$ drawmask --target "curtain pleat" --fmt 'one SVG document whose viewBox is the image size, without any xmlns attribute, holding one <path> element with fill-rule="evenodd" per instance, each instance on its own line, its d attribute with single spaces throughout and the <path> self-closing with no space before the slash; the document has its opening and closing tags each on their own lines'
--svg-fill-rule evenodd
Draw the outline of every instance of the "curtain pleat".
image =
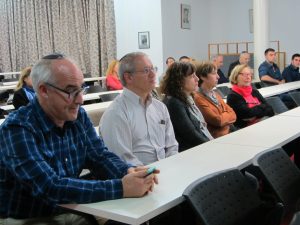
<svg viewBox="0 0 300 225">
<path fill-rule="evenodd" d="M 116 37 L 115 26 L 114 5 L 113 0 L 44 0 L 40 1 L 34 0 L 0 0 L 0 28 L 2 32 L 0 36 L 0 69 L 7 72 L 18 71 L 27 66 L 32 65 L 41 57 L 52 52 L 60 52 L 64 53 L 73 59 L 77 63 L 84 73 L 91 73 L 92 76 L 104 75 L 108 64 L 111 60 L 116 58 Z"/>
</svg>

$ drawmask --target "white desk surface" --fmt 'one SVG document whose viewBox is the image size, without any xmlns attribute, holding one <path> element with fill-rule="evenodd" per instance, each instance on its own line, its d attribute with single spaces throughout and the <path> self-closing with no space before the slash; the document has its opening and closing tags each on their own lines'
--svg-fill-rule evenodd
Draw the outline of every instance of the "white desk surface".
<svg viewBox="0 0 300 225">
<path fill-rule="evenodd" d="M 14 84 L 12 85 L 0 85 L 0 91 L 11 90 L 15 89 L 16 87 L 16 85 Z"/>
<path fill-rule="evenodd" d="M 280 116 L 287 116 L 296 117 L 300 117 L 300 107 L 296 107 L 296 108 L 289 110 L 286 112 L 279 114 L 277 115 Z"/>
<path fill-rule="evenodd" d="M 274 116 L 260 122 L 243 129 L 237 131 L 225 136 L 217 138 L 212 141 L 213 142 L 224 144 L 234 144 L 242 146 L 257 146 L 269 148 L 273 148 L 281 146 L 300 136 L 300 117 L 282 116 Z"/>
<path fill-rule="evenodd" d="M 104 80 L 107 78 L 105 77 L 87 77 L 89 78 L 84 78 L 84 81 L 86 82 L 93 81 L 97 81 Z"/>
<path fill-rule="evenodd" d="M 18 72 L 6 72 L 0 73 L 0 75 L 14 75 L 22 73 L 20 71 Z"/>
<path fill-rule="evenodd" d="M 101 95 L 115 93 L 122 93 L 123 90 L 117 90 L 113 91 L 107 91 L 94 93 L 86 94 L 83 96 L 84 101 L 93 100 L 95 100 L 100 98 L 99 96 Z"/>
<path fill-rule="evenodd" d="M 82 106 L 86 111 L 87 113 L 95 110 L 103 110 L 107 109 L 112 102 L 113 101 L 107 101 L 109 102 L 94 103 L 95 104 L 82 105 Z"/>
<path fill-rule="evenodd" d="M 159 180 L 159 185 L 155 186 L 154 192 L 142 198 L 129 198 L 99 202 L 90 204 L 73 204 L 63 205 L 63 207 L 69 208 L 86 213 L 111 219 L 130 224 L 140 224 L 156 216 L 177 205 L 184 200 L 182 194 L 186 187 L 194 181 L 200 178 L 215 172 L 231 168 L 238 167 L 243 164 L 250 164 L 252 158 L 258 153 L 262 151 L 262 147 L 253 147 L 233 145 L 227 145 L 209 142 L 184 152 L 152 164 L 162 171 L 158 176 Z"/>
<path fill-rule="evenodd" d="M 9 105 L 4 105 L 0 106 L 1 109 L 6 110 L 8 111 L 13 110 L 15 109 L 13 105 L 11 104 Z"/>
<path fill-rule="evenodd" d="M 300 87 L 300 81 L 295 81 L 297 82 L 291 82 L 283 84 L 271 86 L 269 87 L 265 87 L 257 90 L 262 94 L 262 95 L 264 98 L 280 94 L 294 90 L 299 89 Z"/>
</svg>

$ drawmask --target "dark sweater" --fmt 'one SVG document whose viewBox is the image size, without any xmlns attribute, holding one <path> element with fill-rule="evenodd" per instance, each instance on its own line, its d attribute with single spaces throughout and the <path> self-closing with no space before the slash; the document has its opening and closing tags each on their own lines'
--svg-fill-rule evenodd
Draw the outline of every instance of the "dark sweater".
<svg viewBox="0 0 300 225">
<path fill-rule="evenodd" d="M 200 123 L 190 112 L 187 105 L 179 99 L 172 97 L 166 97 L 163 101 L 166 105 L 168 109 L 173 126 L 175 134 L 176 139 L 179 145 L 179 152 L 183 151 L 203 143 L 209 141 L 209 140 L 202 132 L 200 128 Z"/>
<path fill-rule="evenodd" d="M 249 119 L 254 117 L 259 118 L 261 118 L 265 116 L 273 116 L 274 114 L 272 107 L 268 104 L 261 94 L 256 89 L 252 89 L 252 96 L 256 97 L 261 103 L 260 105 L 255 106 L 251 108 L 249 108 L 245 100 L 241 95 L 237 93 L 232 90 L 229 93 L 227 97 L 227 104 L 231 107 L 232 107 L 236 114 L 237 118 L 237 119 L 234 125 L 239 128 L 242 128 L 247 126 L 249 121 L 245 121 L 245 119 Z"/>
</svg>

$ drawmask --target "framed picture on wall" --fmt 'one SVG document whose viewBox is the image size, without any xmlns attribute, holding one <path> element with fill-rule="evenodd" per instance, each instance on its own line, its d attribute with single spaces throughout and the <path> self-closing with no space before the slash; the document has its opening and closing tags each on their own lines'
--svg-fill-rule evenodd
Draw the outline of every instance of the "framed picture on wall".
<svg viewBox="0 0 300 225">
<path fill-rule="evenodd" d="M 181 4 L 181 28 L 184 29 L 191 29 L 191 6 L 186 4 Z"/>
<path fill-rule="evenodd" d="M 149 49 L 150 47 L 150 35 L 149 31 L 145 31 L 147 32 L 138 32 L 138 43 L 139 49 Z"/>
</svg>

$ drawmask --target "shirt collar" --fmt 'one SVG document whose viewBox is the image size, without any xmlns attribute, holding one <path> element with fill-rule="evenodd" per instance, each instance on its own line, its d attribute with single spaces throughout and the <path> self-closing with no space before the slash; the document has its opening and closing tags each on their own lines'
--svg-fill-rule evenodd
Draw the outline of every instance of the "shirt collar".
<svg viewBox="0 0 300 225">
<path fill-rule="evenodd" d="M 143 101 L 142 103 L 142 98 L 132 91 L 124 87 L 123 88 L 123 93 L 121 93 L 133 103 L 137 105 L 141 105 L 144 106 Z M 150 105 L 152 102 L 152 98 L 151 94 L 148 94 L 146 105 L 146 107 Z"/>
</svg>

